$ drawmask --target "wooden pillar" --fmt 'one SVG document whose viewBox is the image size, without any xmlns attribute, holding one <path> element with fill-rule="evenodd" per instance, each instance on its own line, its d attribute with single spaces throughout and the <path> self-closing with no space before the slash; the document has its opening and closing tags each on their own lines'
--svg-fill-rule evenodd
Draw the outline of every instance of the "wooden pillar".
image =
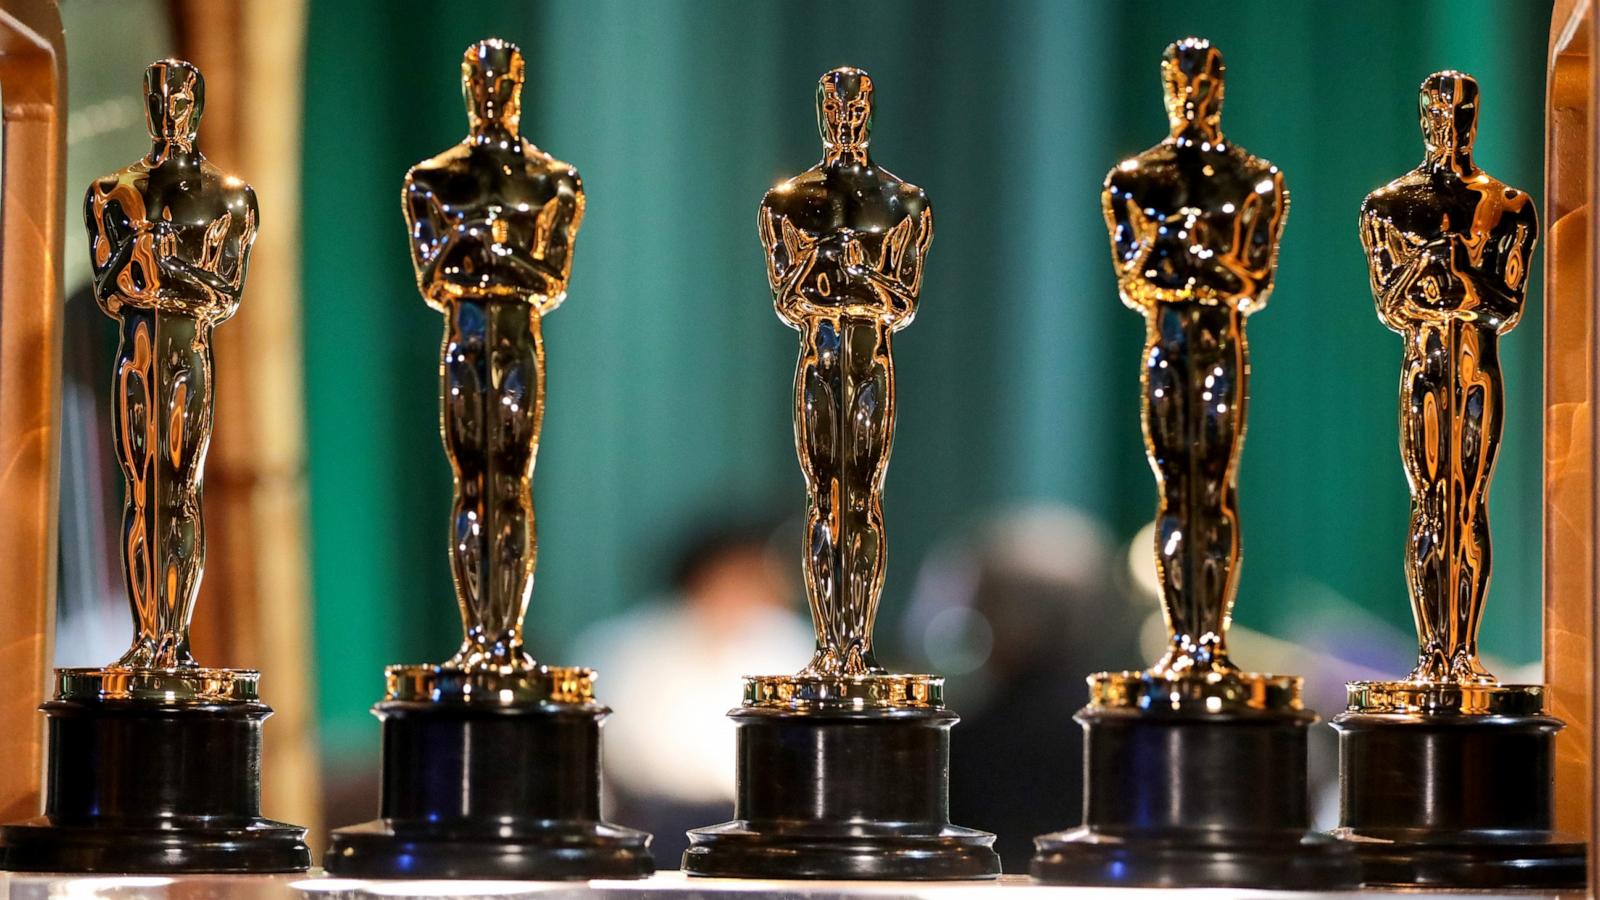
<svg viewBox="0 0 1600 900">
<path fill-rule="evenodd" d="M 0 822 L 38 815 L 43 774 L 44 719 L 37 711 L 47 687 L 53 652 L 60 417 L 62 281 L 65 151 L 65 63 L 62 24 L 54 0 L 3 0 L 0 4 L 0 101 L 3 105 L 3 167 L 0 171 L 0 224 L 0 483 L 0 666 Z"/>
<path fill-rule="evenodd" d="M 1597 860 L 1593 842 L 1596 696 L 1594 685 L 1597 619 L 1595 615 L 1597 513 L 1595 471 L 1595 416 L 1597 339 L 1594 300 L 1596 253 L 1594 217 L 1596 151 L 1595 110 L 1597 81 L 1591 53 L 1600 6 L 1589 0 L 1558 0 L 1552 17 L 1546 119 L 1546 220 L 1544 371 L 1544 655 L 1552 712 L 1568 724 L 1557 740 L 1556 783 L 1556 825 L 1561 830 L 1590 837 L 1591 885 Z"/>
</svg>

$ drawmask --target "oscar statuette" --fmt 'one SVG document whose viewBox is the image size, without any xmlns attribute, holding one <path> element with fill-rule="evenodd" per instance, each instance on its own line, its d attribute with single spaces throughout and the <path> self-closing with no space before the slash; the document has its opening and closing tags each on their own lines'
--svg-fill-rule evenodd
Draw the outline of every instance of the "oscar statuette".
<svg viewBox="0 0 1600 900">
<path fill-rule="evenodd" d="M 1358 853 L 1365 883 L 1491 889 L 1583 889 L 1586 876 L 1582 841 L 1552 831 L 1553 738 L 1564 723 L 1546 713 L 1544 686 L 1502 684 L 1478 659 L 1478 632 L 1491 569 L 1488 494 L 1504 422 L 1504 384 L 1498 356 L 1498 337 L 1518 324 L 1540 225 L 1531 196 L 1497 181 L 1473 162 L 1480 87 L 1470 75 L 1442 70 L 1422 82 L 1419 103 L 1425 150 L 1423 164 L 1365 197 L 1359 224 L 1379 320 L 1404 339 L 1400 381 L 1400 451 L 1412 498 L 1404 569 L 1419 641 L 1418 664 L 1403 681 L 1349 683 L 1347 710 L 1332 721 L 1339 733 L 1341 814 L 1336 834 Z"/>
<path fill-rule="evenodd" d="M 490 38 L 468 47 L 461 68 L 470 132 L 462 142 L 412 168 L 405 178 L 403 205 L 420 293 L 446 321 L 441 352 L 441 432 L 454 474 L 454 501 L 449 520 L 449 555 L 465 637 L 458 652 L 444 664 L 391 666 L 386 673 L 387 691 L 374 711 L 381 721 L 383 752 L 379 819 L 334 831 L 324 867 L 341 876 L 524 879 L 536 880 L 643 877 L 654 869 L 646 834 L 603 822 L 600 813 L 600 724 L 609 711 L 594 698 L 592 669 L 539 665 L 524 648 L 523 625 L 532 593 L 536 546 L 532 483 L 545 397 L 543 318 L 565 300 L 573 247 L 584 213 L 584 193 L 577 171 L 519 136 L 524 59 L 516 45 Z"/>
<path fill-rule="evenodd" d="M 1229 656 L 1226 640 L 1242 557 L 1236 473 L 1245 431 L 1249 368 L 1245 321 L 1268 301 L 1289 199 L 1281 170 L 1226 139 L 1219 128 L 1225 70 L 1220 52 L 1204 39 L 1186 38 L 1167 47 L 1161 67 L 1171 134 L 1161 143 L 1113 168 L 1101 196 L 1122 301 L 1146 322 L 1142 377 L 1144 439 L 1158 491 L 1154 554 L 1169 641 L 1162 657 L 1148 670 L 1091 675 L 1091 702 L 1075 716 L 1085 729 L 1085 790 L 1082 827 L 1037 838 L 1031 873 L 1046 883 L 1334 889 L 1354 884 L 1355 866 L 1346 848 L 1312 831 L 1307 782 L 1307 736 L 1316 716 L 1302 705 L 1300 677 L 1244 672 Z"/>
<path fill-rule="evenodd" d="M 874 164 L 868 152 L 874 98 L 872 78 L 857 68 L 838 68 L 821 76 L 816 110 L 825 154 L 818 164 L 767 192 L 757 218 L 777 315 L 801 336 L 793 397 L 795 444 L 808 495 L 802 554 L 803 577 L 816 635 L 816 654 L 797 675 L 746 677 L 742 705 L 730 713 L 736 724 L 738 771 L 734 821 L 692 831 L 682 866 L 690 875 L 789 879 L 974 879 L 999 875 L 993 835 L 949 824 L 949 731 L 958 718 L 942 704 L 942 677 L 888 673 L 875 659 L 872 632 L 885 572 L 886 539 L 881 499 L 894 428 L 895 400 L 892 335 L 913 321 L 933 227 L 927 194 Z"/>
<path fill-rule="evenodd" d="M 114 448 L 127 484 L 121 532 L 123 567 L 135 631 L 131 647 L 106 667 L 57 669 L 54 696 L 41 707 L 48 719 L 48 769 L 44 816 L 0 828 L 7 869 L 23 871 L 176 873 L 187 872 L 295 872 L 310 865 L 304 829 L 260 816 L 261 727 L 272 711 L 257 698 L 258 671 L 201 667 L 190 652 L 190 627 L 205 561 L 202 476 L 214 415 L 212 330 L 237 311 L 259 222 L 256 198 L 250 186 L 210 164 L 198 148 L 197 134 L 204 105 L 204 80 L 191 63 L 170 59 L 149 65 L 144 78 L 146 118 L 153 144 L 144 159 L 92 183 L 84 202 L 95 297 L 120 331 L 112 391 Z"/>
</svg>

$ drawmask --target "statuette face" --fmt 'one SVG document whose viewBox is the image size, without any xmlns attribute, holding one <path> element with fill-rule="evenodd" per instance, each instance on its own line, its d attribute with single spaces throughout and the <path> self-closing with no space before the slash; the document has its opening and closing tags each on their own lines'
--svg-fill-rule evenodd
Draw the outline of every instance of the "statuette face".
<svg viewBox="0 0 1600 900">
<path fill-rule="evenodd" d="M 1362 205 L 1360 227 L 1379 319 L 1404 339 L 1400 392 L 1400 445 L 1413 503 L 1406 557 L 1406 576 L 1419 638 L 1419 659 L 1409 681 L 1497 684 L 1478 659 L 1477 633 L 1490 572 L 1491 553 L 1487 501 L 1503 423 L 1503 380 L 1498 359 L 1498 336 L 1516 325 L 1523 310 L 1527 277 L 1539 229 L 1535 204 L 1527 194 L 1499 182 L 1474 164 L 1472 151 L 1478 122 L 1478 82 L 1463 73 L 1447 71 L 1428 76 L 1420 88 L 1419 103 L 1425 158 L 1417 168 L 1370 194 Z"/>
<path fill-rule="evenodd" d="M 189 628 L 206 555 L 201 500 L 203 465 L 212 431 L 213 402 L 211 328 L 233 315 L 240 302 L 249 254 L 258 226 L 257 202 L 250 186 L 209 164 L 195 143 L 204 100 L 204 83 L 198 68 L 177 59 L 151 64 L 145 75 L 146 114 L 153 145 L 145 158 L 92 184 L 84 204 L 96 297 L 107 314 L 119 320 L 121 334 L 113 392 L 115 449 L 128 486 L 122 530 L 124 569 L 136 631 L 133 645 L 116 665 L 144 669 L 184 669 L 196 666 L 189 647 Z"/>
<path fill-rule="evenodd" d="M 441 355 L 442 435 L 456 480 L 448 541 L 454 584 L 465 630 L 463 645 L 448 666 L 459 670 L 521 677 L 541 673 L 545 695 L 570 694 L 548 670 L 540 670 L 525 649 L 521 630 L 532 592 L 537 546 L 531 487 L 545 396 L 542 317 L 565 300 L 573 247 L 584 213 L 584 194 L 577 170 L 527 142 L 518 132 L 525 61 L 516 46 L 493 38 L 471 46 L 463 57 L 462 76 L 470 132 L 462 142 L 414 167 L 405 177 L 404 206 L 419 289 L 428 304 L 446 316 Z M 391 688 L 422 678 L 434 685 L 437 672 L 391 671 Z"/>
<path fill-rule="evenodd" d="M 1281 170 L 1224 138 L 1220 125 L 1225 69 L 1220 52 L 1207 41 L 1190 37 L 1166 48 L 1161 68 L 1170 133 L 1161 143 L 1113 168 L 1106 178 L 1102 199 L 1121 299 L 1146 318 L 1143 425 L 1146 447 L 1159 492 L 1155 552 L 1163 606 L 1171 637 L 1169 649 L 1150 671 L 1161 676 L 1233 674 L 1225 639 L 1236 589 L 1241 552 L 1235 473 L 1244 437 L 1249 367 L 1244 318 L 1266 305 L 1289 199 Z"/>
<path fill-rule="evenodd" d="M 803 572 L 818 641 L 816 654 L 801 676 L 851 676 L 883 673 L 872 652 L 872 627 L 883 582 L 886 546 L 880 498 L 894 424 L 894 380 L 891 335 L 912 321 L 920 292 L 923 264 L 933 233 L 931 207 L 924 192 L 874 164 L 867 152 L 874 90 L 870 75 L 858 69 L 840 67 L 820 78 L 816 110 L 823 144 L 823 161 L 767 192 L 757 222 L 778 317 L 801 333 L 801 347 L 795 382 L 794 417 L 796 448 L 809 493 Z"/>
</svg>

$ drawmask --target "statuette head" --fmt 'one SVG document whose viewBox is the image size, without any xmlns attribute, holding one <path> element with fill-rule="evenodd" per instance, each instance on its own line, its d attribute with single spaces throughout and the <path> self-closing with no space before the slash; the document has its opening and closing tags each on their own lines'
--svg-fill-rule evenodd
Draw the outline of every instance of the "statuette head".
<svg viewBox="0 0 1600 900">
<path fill-rule="evenodd" d="M 1453 70 L 1447 70 L 1428 75 L 1419 88 L 1419 111 L 1428 159 L 1437 161 L 1470 160 L 1477 129 L 1479 88 L 1477 81 L 1472 76 Z"/>
<path fill-rule="evenodd" d="M 525 65 L 522 53 L 515 44 L 496 38 L 491 38 L 472 44 L 465 53 L 462 64 L 462 84 L 471 130 L 475 133 L 487 130 L 498 130 L 514 134 L 518 133 L 521 107 L 521 91 L 525 77 Z"/>
<path fill-rule="evenodd" d="M 820 135 L 830 158 L 845 154 L 863 155 L 869 142 L 873 108 L 873 83 L 871 77 L 863 70 L 851 67 L 838 67 L 824 74 L 819 81 L 817 93 L 817 116 Z"/>
<path fill-rule="evenodd" d="M 166 59 L 151 64 L 145 71 L 146 120 L 150 135 L 154 140 L 175 142 L 187 148 L 193 146 L 204 105 L 204 81 L 197 67 L 184 60 Z"/>
<path fill-rule="evenodd" d="M 1162 56 L 1162 75 L 1165 92 L 1165 103 L 1173 133 L 1197 126 L 1212 132 L 1218 130 L 1224 93 L 1225 66 L 1220 52 L 1205 38 L 1188 37 L 1168 45 Z"/>
</svg>

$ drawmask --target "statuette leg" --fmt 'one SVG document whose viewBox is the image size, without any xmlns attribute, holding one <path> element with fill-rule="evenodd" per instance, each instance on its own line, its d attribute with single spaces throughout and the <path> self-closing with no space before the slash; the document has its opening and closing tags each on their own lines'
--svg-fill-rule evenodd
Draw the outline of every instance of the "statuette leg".
<svg viewBox="0 0 1600 900">
<path fill-rule="evenodd" d="M 880 494 L 893 432 L 892 362 L 890 332 L 880 321 L 845 317 L 816 319 L 805 324 L 796 381 L 795 442 L 808 489 L 805 582 L 819 642 L 816 654 L 802 675 L 860 675 L 884 672 L 872 654 L 871 628 L 883 583 L 886 543 Z"/>
<path fill-rule="evenodd" d="M 481 302 L 460 300 L 450 309 L 442 350 L 442 435 L 455 477 L 455 495 L 452 507 L 450 556 L 466 638 L 450 665 L 464 669 L 501 666 L 530 668 L 535 664 L 523 647 L 521 629 L 531 595 L 536 554 L 535 522 L 531 486 L 543 410 L 544 360 L 540 313 L 532 304 L 521 302 Z"/>
</svg>

